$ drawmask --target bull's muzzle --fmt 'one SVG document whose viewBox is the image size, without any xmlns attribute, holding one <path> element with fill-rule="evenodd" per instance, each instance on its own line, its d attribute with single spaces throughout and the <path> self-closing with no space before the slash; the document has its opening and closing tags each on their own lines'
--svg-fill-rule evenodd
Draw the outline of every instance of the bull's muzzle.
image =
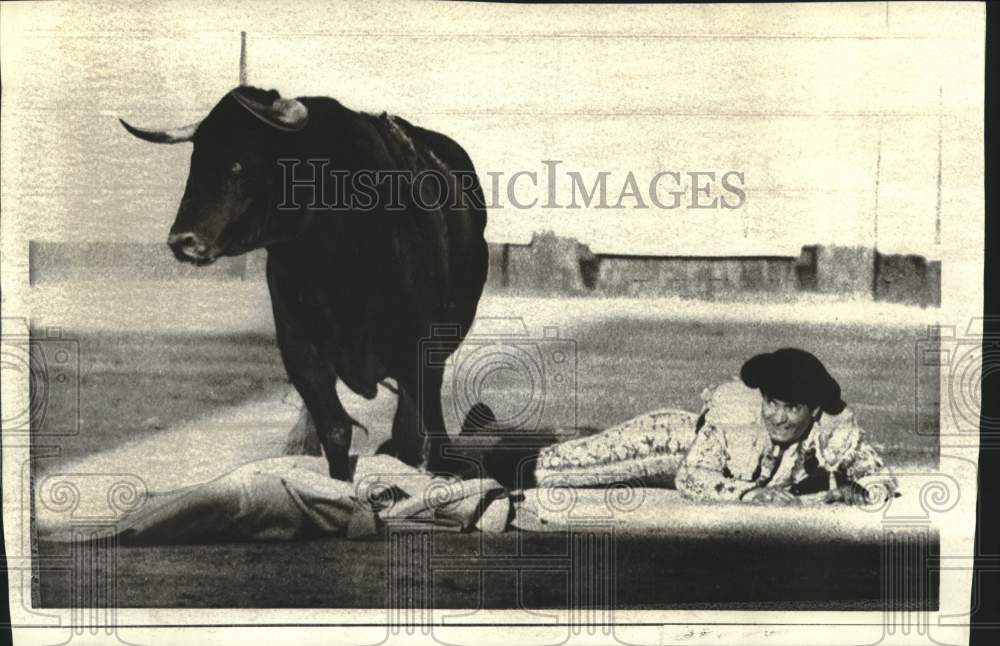
<svg viewBox="0 0 1000 646">
<path fill-rule="evenodd" d="M 215 261 L 215 256 L 210 252 L 209 245 L 204 242 L 200 237 L 193 233 L 172 233 L 168 238 L 168 244 L 172 250 L 176 258 L 182 261 L 190 262 L 200 265 L 206 265 Z"/>
</svg>

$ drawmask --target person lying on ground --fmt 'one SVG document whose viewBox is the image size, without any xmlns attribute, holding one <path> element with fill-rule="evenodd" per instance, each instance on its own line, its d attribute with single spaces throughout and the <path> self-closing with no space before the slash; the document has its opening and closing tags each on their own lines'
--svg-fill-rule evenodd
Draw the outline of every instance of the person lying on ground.
<svg viewBox="0 0 1000 646">
<path fill-rule="evenodd" d="M 719 386 L 702 394 L 706 402 L 696 435 L 677 474 L 676 487 L 687 499 L 785 505 L 801 503 L 803 495 L 827 503 L 864 504 L 870 501 L 872 490 L 891 495 L 897 485 L 876 450 L 865 440 L 852 412 L 841 399 L 841 387 L 818 358 L 802 349 L 786 348 L 753 357 L 742 366 L 739 379 Z"/>
<path fill-rule="evenodd" d="M 640 415 L 599 433 L 554 444 L 540 451 L 534 474 L 537 487 L 590 487 L 626 484 L 677 488 L 685 498 L 702 501 L 738 501 L 761 504 L 834 503 L 863 504 L 873 497 L 894 495 L 896 484 L 875 448 L 866 442 L 852 412 L 841 399 L 840 386 L 816 357 L 802 350 L 789 348 L 753 357 L 743 365 L 740 378 L 704 391 L 702 414 L 676 409 L 662 409 Z"/>
</svg>

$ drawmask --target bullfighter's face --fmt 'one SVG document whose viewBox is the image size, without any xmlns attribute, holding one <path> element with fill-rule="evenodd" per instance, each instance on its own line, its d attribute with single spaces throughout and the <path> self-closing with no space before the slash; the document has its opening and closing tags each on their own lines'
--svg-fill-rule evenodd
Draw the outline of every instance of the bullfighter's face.
<svg viewBox="0 0 1000 646">
<path fill-rule="evenodd" d="M 778 444 L 789 444 L 800 440 L 806 436 L 820 413 L 819 407 L 812 409 L 805 403 L 782 401 L 762 392 L 761 415 L 771 440 Z"/>
</svg>

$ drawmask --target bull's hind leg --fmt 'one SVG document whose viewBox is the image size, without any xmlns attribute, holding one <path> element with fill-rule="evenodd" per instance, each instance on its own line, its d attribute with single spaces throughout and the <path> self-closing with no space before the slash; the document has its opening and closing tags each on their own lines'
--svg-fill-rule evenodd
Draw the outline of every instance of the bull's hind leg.
<svg viewBox="0 0 1000 646">
<path fill-rule="evenodd" d="M 397 406 L 394 417 L 391 432 L 391 438 L 379 447 L 378 453 L 387 453 L 412 466 L 418 465 L 420 457 L 420 429 L 418 421 L 418 412 L 411 388 L 399 383 L 397 390 Z"/>
<path fill-rule="evenodd" d="M 416 466 L 420 460 L 420 426 L 417 419 L 417 404 L 409 387 L 399 384 L 396 406 L 396 413 L 392 419 L 392 438 L 390 442 L 397 458 L 412 466 Z"/>
<path fill-rule="evenodd" d="M 432 379 L 429 383 L 426 379 L 419 389 L 413 380 L 399 380 L 398 401 L 393 423 L 391 438 L 379 448 L 379 452 L 392 454 L 405 463 L 423 470 L 436 471 L 440 467 L 444 440 L 447 436 L 440 404 L 440 378 Z"/>
<path fill-rule="evenodd" d="M 451 442 L 446 430 L 441 399 L 443 373 L 439 370 L 427 370 L 420 391 L 420 405 L 419 416 L 422 422 L 422 432 L 420 436 L 420 468 L 437 474 L 461 477 L 478 477 L 480 470 L 477 463 L 451 454 L 448 450 Z"/>
</svg>

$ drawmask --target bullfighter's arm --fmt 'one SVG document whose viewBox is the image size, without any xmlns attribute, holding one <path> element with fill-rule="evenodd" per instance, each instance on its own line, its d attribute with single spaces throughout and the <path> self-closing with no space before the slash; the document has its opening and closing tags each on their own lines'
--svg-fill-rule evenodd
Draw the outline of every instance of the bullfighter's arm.
<svg viewBox="0 0 1000 646">
<path fill-rule="evenodd" d="M 897 493 L 898 485 L 896 479 L 886 466 L 876 449 L 862 440 L 843 463 L 844 472 L 849 483 L 857 484 L 866 490 L 869 497 L 884 495 L 891 497 Z"/>
<path fill-rule="evenodd" d="M 678 472 L 676 480 L 676 487 L 685 498 L 712 501 L 737 501 L 744 494 L 755 487 L 755 483 L 729 476 L 726 466 L 726 446 L 723 433 L 713 426 L 707 425 L 702 428 L 687 454 Z"/>
<path fill-rule="evenodd" d="M 818 456 L 828 469 L 838 474 L 837 481 L 842 483 L 837 489 L 865 489 L 869 497 L 873 494 L 893 496 L 897 489 L 897 483 L 891 472 L 887 469 L 882 458 L 874 447 L 864 440 L 864 432 L 851 416 L 846 416 L 846 422 L 839 425 L 830 432 L 818 434 L 817 440 Z M 834 496 L 838 499 L 843 498 L 845 502 L 853 502 L 850 496 Z"/>
</svg>

